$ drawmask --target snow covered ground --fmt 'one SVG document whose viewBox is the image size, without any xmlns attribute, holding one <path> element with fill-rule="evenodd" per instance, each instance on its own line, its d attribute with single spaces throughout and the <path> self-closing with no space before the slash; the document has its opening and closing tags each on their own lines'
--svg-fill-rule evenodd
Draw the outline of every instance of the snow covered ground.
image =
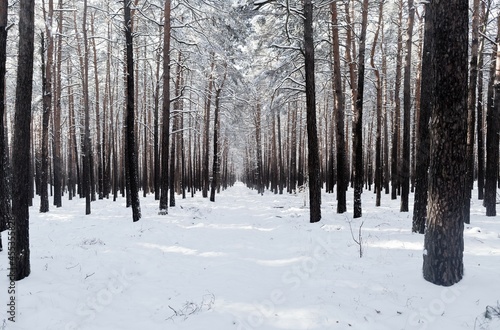
<svg viewBox="0 0 500 330">
<path fill-rule="evenodd" d="M 399 201 L 391 201 L 389 195 L 383 195 L 382 206 L 376 209 L 373 192 L 365 191 L 363 195 L 363 218 L 352 220 L 352 204 L 347 214 L 336 215 L 335 195 L 323 194 L 322 221 L 315 224 L 309 223 L 303 195 L 275 195 L 267 191 L 263 197 L 239 183 L 216 197 L 216 204 L 198 196 L 179 200 L 168 216 L 159 216 L 157 203 L 151 195 L 141 201 L 143 218 L 135 224 L 131 219 L 131 210 L 124 208 L 124 199 L 114 203 L 108 200 L 93 202 L 91 216 L 84 216 L 84 200 L 64 201 L 61 209 L 52 208 L 49 214 L 38 214 L 38 204 L 31 208 L 30 230 L 32 274 L 16 285 L 16 323 L 7 321 L 8 298 L 7 251 L 0 252 L 1 329 L 54 330 L 81 329 L 98 330 L 177 329 L 204 330 L 301 329 L 500 329 L 497 318 L 485 323 L 482 316 L 487 306 L 496 307 L 500 297 L 500 219 L 486 217 L 479 201 L 473 200 L 471 223 L 465 230 L 465 277 L 460 283 L 450 288 L 436 286 L 424 281 L 421 275 L 423 236 L 411 233 L 411 213 L 399 213 Z M 363 257 L 359 258 L 359 246 L 353 239 L 358 237 L 361 222 Z M 4 231 L 4 244 L 8 235 Z"/>
</svg>

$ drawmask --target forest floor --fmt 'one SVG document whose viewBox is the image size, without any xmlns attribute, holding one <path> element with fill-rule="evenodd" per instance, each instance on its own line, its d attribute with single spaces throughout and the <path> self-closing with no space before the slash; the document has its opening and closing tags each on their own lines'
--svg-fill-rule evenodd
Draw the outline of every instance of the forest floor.
<svg viewBox="0 0 500 330">
<path fill-rule="evenodd" d="M 214 204 L 198 195 L 178 200 L 167 216 L 158 216 L 158 204 L 152 195 L 141 199 L 142 219 L 133 224 L 130 209 L 125 209 L 123 198 L 116 202 L 105 200 L 92 202 L 92 215 L 84 216 L 84 200 L 63 201 L 63 207 L 40 215 L 37 204 L 30 209 L 31 275 L 16 284 L 16 323 L 8 322 L 8 304 L 7 250 L 0 253 L 0 292 L 1 304 L 0 329 L 53 330 L 84 329 L 88 330 L 187 329 L 191 330 L 310 329 L 500 329 L 499 314 L 488 320 L 483 316 L 487 308 L 495 314 L 500 297 L 500 219 L 484 217 L 484 209 L 477 199 L 473 199 L 471 224 L 465 226 L 464 277 L 460 283 L 448 288 L 433 285 L 423 279 L 421 273 L 424 236 L 410 232 L 412 213 L 399 213 L 399 200 L 391 201 L 389 195 L 382 195 L 382 206 L 376 208 L 373 192 L 365 191 L 363 195 L 363 218 L 352 220 L 352 204 L 348 205 L 348 214 L 336 215 L 335 194 L 323 194 L 322 221 L 310 225 L 304 194 L 277 195 L 267 192 L 262 196 L 240 183 L 216 196 Z M 361 259 L 358 242 L 361 235 L 363 254 Z M 4 245 L 8 235 L 4 231 Z"/>
</svg>

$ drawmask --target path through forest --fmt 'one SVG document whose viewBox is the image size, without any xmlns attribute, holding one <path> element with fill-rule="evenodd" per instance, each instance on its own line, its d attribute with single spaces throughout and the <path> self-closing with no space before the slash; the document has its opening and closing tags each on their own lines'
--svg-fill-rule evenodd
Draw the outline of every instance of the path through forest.
<svg viewBox="0 0 500 330">
<path fill-rule="evenodd" d="M 92 215 L 84 216 L 84 200 L 65 201 L 65 207 L 40 215 L 37 204 L 31 208 L 30 220 L 32 275 L 18 283 L 18 313 L 16 323 L 7 322 L 5 329 L 222 329 L 473 329 L 476 319 L 488 305 L 496 306 L 498 298 L 496 287 L 500 257 L 500 223 L 484 216 L 479 203 L 473 204 L 472 224 L 465 229 L 465 279 L 451 288 L 438 287 L 424 281 L 421 275 L 423 236 L 411 233 L 411 213 L 398 213 L 396 202 L 383 195 L 382 207 L 375 208 L 375 194 L 364 193 L 366 209 L 363 218 L 354 220 L 351 227 L 357 240 L 361 221 L 364 257 L 359 259 L 359 247 L 352 238 L 349 223 L 352 218 L 352 204 L 347 214 L 336 215 L 335 195 L 323 195 L 322 222 L 310 225 L 303 195 L 275 195 L 266 191 L 262 196 L 238 183 L 234 187 L 222 192 L 214 204 L 198 196 L 179 201 L 168 216 L 158 216 L 158 202 L 151 196 L 141 200 L 143 220 L 133 224 L 122 199 L 115 203 L 106 200 L 94 202 Z M 1 253 L 0 281 L 7 287 L 6 253 Z"/>
</svg>

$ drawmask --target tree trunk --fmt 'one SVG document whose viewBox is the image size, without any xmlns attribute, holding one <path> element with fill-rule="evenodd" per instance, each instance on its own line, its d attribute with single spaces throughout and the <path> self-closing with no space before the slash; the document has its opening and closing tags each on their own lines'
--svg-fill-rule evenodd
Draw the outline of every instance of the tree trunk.
<svg viewBox="0 0 500 330">
<path fill-rule="evenodd" d="M 63 169 L 61 157 L 61 89 L 62 91 L 61 84 L 62 46 L 63 24 L 63 8 L 62 0 L 58 1 L 59 16 L 57 32 L 57 59 L 55 71 L 56 75 L 54 92 L 53 123 L 53 184 L 54 188 L 53 201 L 54 206 L 58 207 L 62 207 L 63 183 Z"/>
<path fill-rule="evenodd" d="M 14 148 L 12 160 L 13 167 L 12 204 L 13 226 L 10 227 L 12 231 L 13 239 L 15 243 L 12 248 L 12 258 L 10 258 L 10 279 L 18 281 L 30 275 L 29 227 L 30 179 L 29 173 L 30 159 L 30 136 L 32 89 L 33 83 L 34 37 L 34 0 L 20 0 L 18 68 L 17 73 L 15 114 L 14 136 L 13 141 Z"/>
<path fill-rule="evenodd" d="M 128 174 L 127 180 L 128 190 L 130 193 L 130 197 L 133 215 L 133 222 L 138 221 L 141 217 L 141 213 L 138 189 L 138 175 L 134 128 L 135 118 L 134 79 L 133 39 L 132 34 L 132 23 L 130 13 L 130 2 L 124 0 L 124 18 L 126 45 L 126 78 L 127 82 L 126 91 L 127 98 L 126 107 L 126 131 L 125 135 L 126 153 L 126 159 L 128 166 L 127 174 Z"/>
<path fill-rule="evenodd" d="M 404 72 L 403 96 L 404 102 L 403 143 L 403 152 L 401 173 L 402 187 L 400 212 L 409 212 L 409 207 L 410 173 L 411 170 L 410 165 L 410 152 L 411 148 L 410 141 L 410 136 L 411 100 L 411 75 L 412 41 L 415 9 L 413 0 L 408 0 L 408 9 L 409 13 L 406 43 L 406 52 Z"/>
<path fill-rule="evenodd" d="M 305 66 L 306 88 L 307 124 L 308 158 L 309 195 L 310 213 L 310 223 L 319 222 L 321 218 L 321 188 L 320 171 L 319 148 L 317 128 L 316 117 L 315 82 L 315 71 L 314 64 L 315 58 L 314 51 L 313 28 L 313 5 L 312 0 L 304 0 L 304 48 Z"/>
<path fill-rule="evenodd" d="M 375 65 L 374 58 L 380 30 L 382 23 L 384 1 L 380 1 L 379 8 L 379 14 L 378 21 L 371 52 L 371 66 L 374 71 L 375 77 L 375 86 L 377 98 L 376 103 L 376 145 L 375 150 L 375 184 L 376 202 L 376 206 L 381 206 L 382 177 L 382 128 L 382 84 L 379 69 Z"/>
<path fill-rule="evenodd" d="M 469 187 L 467 193 L 467 197 L 464 204 L 464 222 L 468 224 L 470 221 L 470 208 L 474 177 L 474 153 L 475 131 L 475 122 L 476 118 L 475 114 L 476 98 L 476 92 L 478 72 L 478 61 L 479 39 L 479 6 L 480 0 L 474 0 L 472 10 L 471 53 L 469 70 L 468 101 L 467 105 L 468 113 L 468 120 L 467 124 L 468 128 L 467 139 L 467 176 Z"/>
<path fill-rule="evenodd" d="M 498 112 L 500 108 L 500 53 L 497 45 L 494 45 L 490 70 L 490 84 L 488 92 L 487 111 L 486 119 L 487 121 L 486 149 L 487 153 L 486 160 L 486 168 L 485 177 L 486 175 L 485 189 L 484 204 L 486 208 L 486 216 L 496 216 L 496 206 L 498 173 L 499 163 L 499 138 L 498 134 L 499 130 L 499 117 Z M 498 23 L 497 42 L 500 42 L 500 16 L 497 20 Z"/>
<path fill-rule="evenodd" d="M 333 64 L 333 83 L 335 98 L 335 103 L 336 135 L 337 169 L 337 213 L 341 214 L 347 211 L 346 202 L 346 191 L 348 183 L 348 172 L 346 164 L 346 156 L 344 126 L 344 109 L 345 103 L 342 85 L 342 78 L 340 56 L 340 49 L 339 32 L 337 14 L 337 5 L 335 1 L 331 5 L 332 29 Z"/>
<path fill-rule="evenodd" d="M 356 106 L 354 115 L 353 130 L 353 135 L 354 139 L 353 148 L 355 153 L 354 176 L 354 208 L 353 217 L 357 218 L 362 216 L 361 197 L 363 186 L 363 123 L 362 119 L 363 111 L 363 107 L 365 64 L 366 36 L 368 17 L 368 0 L 363 0 L 362 16 L 359 51 L 358 62 L 358 76 L 357 89 Z"/>
<path fill-rule="evenodd" d="M 463 233 L 464 225 L 463 205 L 465 201 L 468 184 L 466 176 L 467 122 L 467 94 L 468 10 L 468 0 L 451 0 L 449 1 L 432 1 L 429 6 L 434 23 L 434 32 L 432 36 L 435 45 L 431 51 L 431 58 L 434 65 L 435 89 L 431 126 L 431 153 L 429 173 L 429 186 L 428 219 L 424 245 L 423 275 L 426 280 L 437 285 L 450 286 L 460 281 L 463 276 L 463 252 L 464 246 Z"/>
<path fill-rule="evenodd" d="M 0 0 L 0 168 L 1 166 L 0 175 L 0 233 L 6 229 L 10 225 L 11 217 L 10 193 L 8 187 L 8 148 L 4 117 L 5 113 L 5 86 L 6 64 L 7 29 L 8 19 L 8 0 Z M 0 235 L 0 252 L 1 250 L 1 233 Z"/>
<path fill-rule="evenodd" d="M 163 116 L 162 123 L 162 132 L 161 169 L 161 190 L 159 204 L 159 214 L 168 215 L 168 180 L 169 170 L 168 166 L 169 144 L 169 137 L 170 131 L 169 127 L 170 123 L 170 28 L 171 22 L 170 18 L 171 10 L 171 0 L 166 0 L 164 7 L 164 17 L 163 52 L 163 105 L 162 112 Z"/>
<path fill-rule="evenodd" d="M 391 194 L 391 199 L 395 200 L 400 186 L 400 177 L 399 158 L 400 154 L 399 150 L 400 144 L 400 111 L 401 107 L 400 102 L 401 73 L 402 61 L 402 20 L 403 2 L 400 0 L 399 2 L 400 10 L 399 8 L 398 29 L 396 64 L 396 71 L 394 95 L 395 109 L 393 116 L 393 127 L 391 167 L 391 183 L 392 187 Z"/>
<path fill-rule="evenodd" d="M 434 99 L 433 95 L 435 87 L 434 83 L 435 81 L 431 53 L 433 52 L 434 42 L 433 36 L 434 32 L 434 20 L 429 3 L 425 3 L 425 16 L 424 39 L 422 62 L 421 99 L 418 127 L 416 153 L 415 191 L 413 216 L 412 231 L 416 233 L 424 234 L 427 217 L 428 189 L 428 172 L 430 155 L 430 151 L 429 123 L 433 107 L 432 103 Z"/>
<path fill-rule="evenodd" d="M 224 75 L 222 82 L 218 89 L 216 90 L 215 99 L 214 122 L 214 140 L 213 153 L 214 151 L 213 160 L 213 164 L 211 188 L 210 201 L 215 202 L 215 196 L 217 185 L 220 183 L 217 181 L 220 169 L 219 144 L 220 119 L 219 117 L 220 107 L 220 97 L 226 76 Z"/>
<path fill-rule="evenodd" d="M 48 191 L 49 163 L 49 143 L 48 139 L 49 133 L 49 125 L 52 107 L 52 80 L 53 58 L 53 37 L 52 28 L 53 6 L 53 0 L 48 0 L 48 10 L 44 9 L 45 28 L 46 27 L 47 46 L 45 49 L 45 40 L 44 35 L 42 32 L 41 41 L 41 47 L 42 83 L 43 112 L 42 127 L 42 148 L 41 155 L 42 159 L 41 176 L 41 193 L 40 212 L 44 213 L 49 211 Z"/>
<path fill-rule="evenodd" d="M 484 198 L 485 170 L 485 156 L 484 135 L 483 94 L 483 71 L 482 71 L 484 63 L 484 47 L 486 38 L 484 36 L 489 14 L 489 5 L 491 4 L 491 0 L 488 1 L 488 9 L 487 11 L 485 2 L 481 2 L 480 8 L 481 32 L 482 37 L 478 53 L 478 66 L 477 89 L 477 103 L 476 107 L 477 111 L 477 148 L 478 180 L 478 199 L 481 200 Z"/>
<path fill-rule="evenodd" d="M 85 214 L 87 215 L 91 213 L 91 151 L 90 128 L 90 113 L 89 98 L 88 75 L 88 46 L 86 22 L 87 18 L 87 0 L 84 0 L 84 5 L 82 25 L 83 43 L 84 48 L 83 55 L 83 63 L 82 67 L 83 71 L 82 83 L 83 95 L 84 117 L 84 137 L 82 154 L 83 160 L 83 188 L 82 188 L 86 201 L 86 205 Z"/>
</svg>

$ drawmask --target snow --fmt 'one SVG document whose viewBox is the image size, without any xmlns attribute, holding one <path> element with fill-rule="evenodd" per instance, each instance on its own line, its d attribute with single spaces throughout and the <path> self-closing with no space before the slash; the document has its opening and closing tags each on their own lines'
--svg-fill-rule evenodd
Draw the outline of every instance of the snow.
<svg viewBox="0 0 500 330">
<path fill-rule="evenodd" d="M 374 193 L 366 190 L 363 195 L 363 218 L 352 219 L 352 205 L 348 205 L 349 213 L 337 215 L 335 194 L 323 194 L 322 221 L 310 225 L 302 195 L 277 195 L 267 192 L 262 196 L 239 183 L 216 196 L 216 202 L 212 203 L 198 195 L 193 198 L 177 199 L 177 206 L 165 216 L 158 215 L 158 203 L 152 195 L 141 199 L 143 219 L 133 224 L 131 210 L 124 207 L 125 201 L 98 200 L 92 204 L 92 215 L 84 216 L 85 200 L 63 201 L 63 207 L 44 214 L 38 213 L 38 199 L 30 210 L 31 276 L 16 283 L 16 323 L 7 321 L 7 250 L 1 253 L 0 281 L 2 313 L 0 329 L 84 329 L 88 330 L 187 329 L 247 330 L 252 329 L 450 329 L 500 329 L 497 317 L 488 322 L 482 316 L 488 306 L 496 308 L 499 299 L 500 225 L 498 219 L 486 217 L 480 201 L 473 200 L 471 225 L 465 225 L 464 280 L 448 289 L 425 282 L 421 275 L 423 235 L 411 233 L 411 213 L 399 213 L 399 201 L 391 201 L 389 195 L 383 195 L 382 207 L 375 207 Z M 359 259 L 359 245 L 354 242 L 351 229 L 356 240 L 362 222 L 363 257 Z M 4 244 L 8 235 L 4 231 Z"/>
</svg>

